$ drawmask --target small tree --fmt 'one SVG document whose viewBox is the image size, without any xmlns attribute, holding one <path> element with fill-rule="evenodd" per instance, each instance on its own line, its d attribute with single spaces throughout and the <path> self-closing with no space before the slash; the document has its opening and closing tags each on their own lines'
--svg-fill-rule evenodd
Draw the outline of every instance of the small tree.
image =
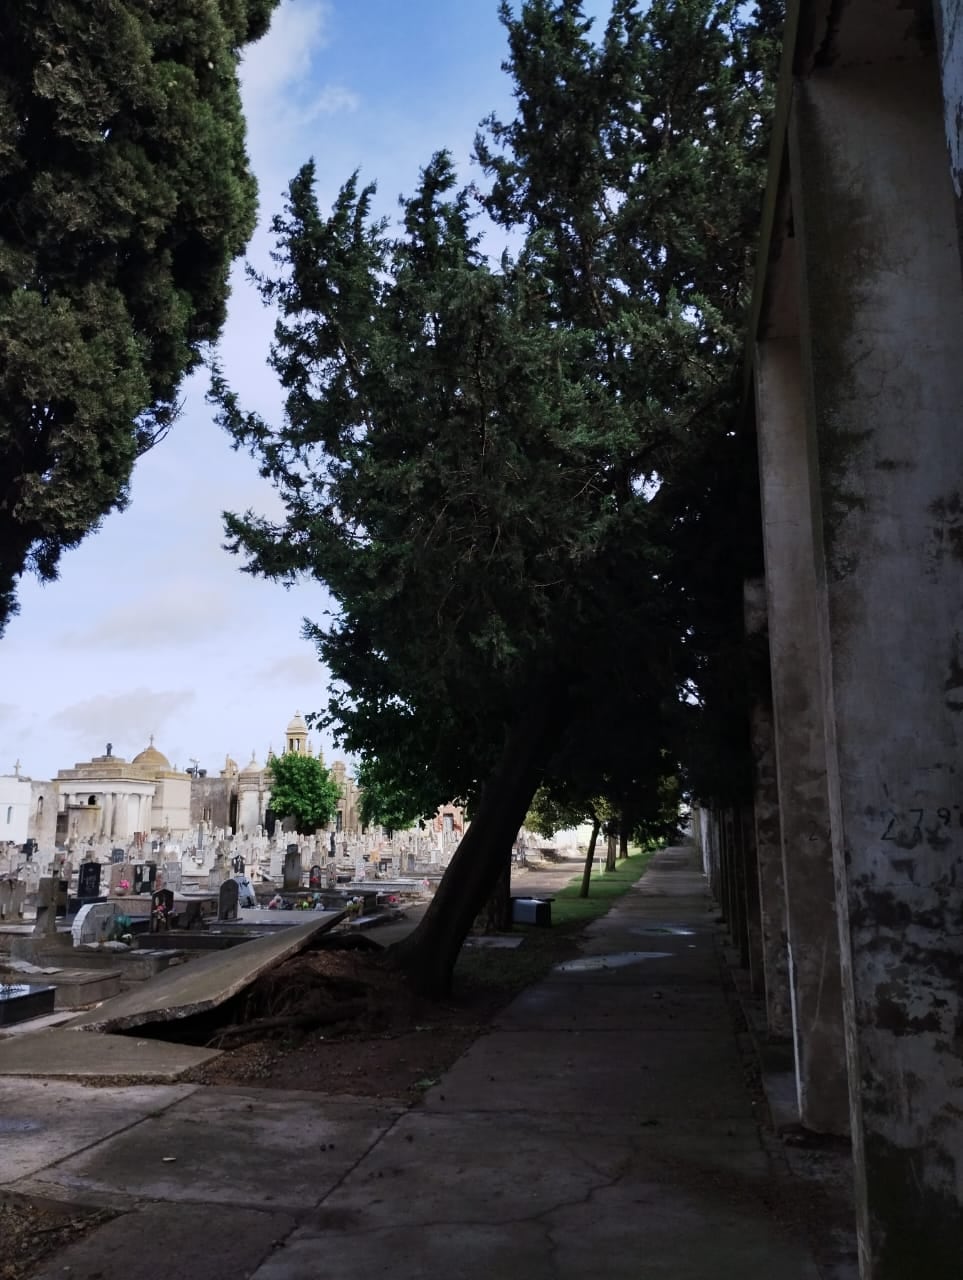
<svg viewBox="0 0 963 1280">
<path fill-rule="evenodd" d="M 278 819 L 293 818 L 299 833 L 311 832 L 328 825 L 336 811 L 341 794 L 339 785 L 320 760 L 293 752 L 270 759 L 268 769 L 271 791 L 270 808 Z"/>
</svg>

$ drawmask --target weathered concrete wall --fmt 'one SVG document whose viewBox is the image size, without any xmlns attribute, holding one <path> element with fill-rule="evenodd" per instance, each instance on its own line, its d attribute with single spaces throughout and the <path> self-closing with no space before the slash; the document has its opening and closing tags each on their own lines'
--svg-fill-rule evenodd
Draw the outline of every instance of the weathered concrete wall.
<svg viewBox="0 0 963 1280">
<path fill-rule="evenodd" d="M 934 0 L 934 10 L 939 38 L 944 121 L 951 177 L 957 201 L 963 201 L 963 0 Z"/>
<path fill-rule="evenodd" d="M 956 1280 L 963 1265 L 963 1000 L 963 791 L 960 774 L 963 722 L 963 298 L 954 191 L 947 159 L 936 59 L 904 59 L 880 66 L 823 68 L 797 84 L 791 138 L 794 215 L 802 243 L 818 475 L 820 614 L 829 750 L 838 767 L 830 772 L 830 813 L 839 894 L 854 1114 L 862 1275 L 877 1280 Z"/>
<path fill-rule="evenodd" d="M 811 1129 L 837 1134 L 849 1132 L 849 1112 L 835 892 L 830 834 L 822 683 L 816 627 L 816 583 L 802 368 L 797 338 L 770 338 L 757 347 L 756 390 L 774 720 L 793 1028 L 800 1123 Z"/>
<path fill-rule="evenodd" d="M 770 688 L 755 697 L 750 712 L 750 739 L 753 758 L 754 784 L 753 813 L 760 917 L 761 953 L 768 1029 L 771 1036 L 781 1039 L 791 1037 L 792 1028 L 788 970 L 786 904 L 783 872 L 774 729 Z M 768 650 L 768 629 L 765 582 L 761 578 L 745 582 L 744 609 L 747 636 L 758 643 L 764 638 Z"/>
</svg>

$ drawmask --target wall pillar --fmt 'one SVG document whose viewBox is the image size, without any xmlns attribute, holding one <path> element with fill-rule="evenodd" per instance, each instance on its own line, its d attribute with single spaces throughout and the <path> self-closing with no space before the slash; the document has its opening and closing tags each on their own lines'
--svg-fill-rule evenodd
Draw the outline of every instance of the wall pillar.
<svg viewBox="0 0 963 1280">
<path fill-rule="evenodd" d="M 113 795 L 106 791 L 103 795 L 102 822 L 102 830 L 104 835 L 108 837 L 112 836 L 113 812 Z"/>
<path fill-rule="evenodd" d="M 829 795 L 838 893 L 854 1122 L 861 1274 L 872 1280 L 947 1280 L 959 1276 L 963 1254 L 963 777 L 963 300 L 959 243 L 935 56 L 912 58 L 910 45 L 884 66 L 830 64 L 797 84 L 789 137 L 795 226 L 802 239 L 816 472 L 820 631 L 831 769 Z"/>
<path fill-rule="evenodd" d="M 786 905 L 782 861 L 781 837 L 770 680 L 768 673 L 768 626 L 765 581 L 762 577 L 747 580 L 744 585 L 744 612 L 746 632 L 751 648 L 762 647 L 767 667 L 756 673 L 756 688 L 750 709 L 750 744 L 753 762 L 753 828 L 759 915 L 759 946 L 769 1035 L 777 1039 L 789 1039 L 792 1033 L 786 940 Z"/>
<path fill-rule="evenodd" d="M 850 1128 L 834 877 L 830 835 L 825 733 L 816 621 L 816 583 L 802 370 L 798 338 L 765 339 L 758 347 L 756 389 L 770 655 L 791 1002 L 800 1123 L 821 1133 L 846 1134 Z"/>
</svg>

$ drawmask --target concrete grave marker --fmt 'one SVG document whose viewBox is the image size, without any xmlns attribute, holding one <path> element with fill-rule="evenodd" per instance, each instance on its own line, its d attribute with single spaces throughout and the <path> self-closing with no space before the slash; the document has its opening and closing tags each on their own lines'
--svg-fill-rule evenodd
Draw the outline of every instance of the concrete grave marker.
<svg viewBox="0 0 963 1280">
<path fill-rule="evenodd" d="M 168 862 L 164 864 L 163 871 L 165 886 L 176 892 L 182 888 L 182 866 L 180 862 Z"/>
<path fill-rule="evenodd" d="M 287 845 L 283 871 L 283 886 L 286 891 L 297 890 L 301 885 L 301 877 L 302 869 L 300 849 L 297 844 L 292 843 Z"/>
<path fill-rule="evenodd" d="M 239 887 L 237 881 L 233 879 L 228 879 L 221 884 L 219 894 L 218 920 L 236 920 L 238 916 Z"/>
<path fill-rule="evenodd" d="M 114 928 L 118 911 L 117 903 L 110 901 L 84 905 L 74 919 L 71 929 L 71 934 L 74 946 L 96 944 L 108 940 Z"/>
</svg>

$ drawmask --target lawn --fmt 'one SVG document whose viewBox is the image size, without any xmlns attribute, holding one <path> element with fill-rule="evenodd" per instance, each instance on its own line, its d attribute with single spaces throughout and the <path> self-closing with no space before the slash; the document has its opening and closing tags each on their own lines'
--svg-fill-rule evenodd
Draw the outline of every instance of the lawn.
<svg viewBox="0 0 963 1280">
<path fill-rule="evenodd" d="M 641 878 L 653 855 L 653 850 L 637 851 L 619 862 L 613 872 L 595 871 L 592 876 L 588 898 L 580 898 L 581 871 L 574 872 L 572 882 L 556 893 L 552 906 L 552 927 L 515 925 L 513 931 L 523 937 L 521 945 L 514 949 L 463 948 L 455 969 L 455 990 L 469 993 L 483 988 L 490 992 L 501 991 L 507 999 L 525 987 L 545 976 L 553 966 L 577 954 L 577 939 L 584 927 L 608 911 L 619 897 Z"/>
</svg>

